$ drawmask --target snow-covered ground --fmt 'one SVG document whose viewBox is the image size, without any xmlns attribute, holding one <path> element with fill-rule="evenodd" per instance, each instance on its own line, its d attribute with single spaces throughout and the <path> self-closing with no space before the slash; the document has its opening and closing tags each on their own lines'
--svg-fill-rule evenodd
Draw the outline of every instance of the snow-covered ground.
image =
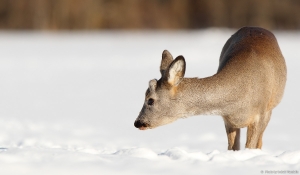
<svg viewBox="0 0 300 175">
<path fill-rule="evenodd" d="M 243 149 L 237 152 L 227 151 L 227 140 L 222 118 L 218 116 L 197 116 L 182 120 L 151 130 L 141 131 L 135 128 L 133 124 L 143 104 L 144 94 L 150 79 L 160 78 L 159 67 L 162 51 L 167 48 L 174 56 L 183 55 L 187 62 L 186 77 L 204 77 L 214 74 L 217 69 L 220 52 L 227 39 L 233 34 L 235 30 L 221 29 L 209 29 L 197 31 L 157 32 L 104 32 L 82 33 L 28 33 L 0 32 L 0 174 L 9 175 L 28 174 L 32 175 L 63 174 L 167 174 L 220 174 L 226 172 L 234 174 L 300 174 L 300 111 L 299 107 L 300 99 L 299 67 L 300 63 L 300 32 L 275 32 L 280 46 L 286 59 L 288 70 L 288 80 L 284 97 L 280 105 L 273 111 L 273 115 L 264 135 L 263 150 L 253 150 Z M 245 145 L 246 129 L 242 129 L 241 145 Z"/>
</svg>

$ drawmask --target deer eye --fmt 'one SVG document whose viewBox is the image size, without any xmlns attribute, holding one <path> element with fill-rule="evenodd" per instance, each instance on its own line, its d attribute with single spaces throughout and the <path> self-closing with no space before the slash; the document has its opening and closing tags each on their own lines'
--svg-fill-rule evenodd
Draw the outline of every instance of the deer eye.
<svg viewBox="0 0 300 175">
<path fill-rule="evenodd" d="M 149 100 L 148 98 L 147 104 L 151 106 L 153 105 L 154 101 L 154 99 L 150 98 Z"/>
</svg>

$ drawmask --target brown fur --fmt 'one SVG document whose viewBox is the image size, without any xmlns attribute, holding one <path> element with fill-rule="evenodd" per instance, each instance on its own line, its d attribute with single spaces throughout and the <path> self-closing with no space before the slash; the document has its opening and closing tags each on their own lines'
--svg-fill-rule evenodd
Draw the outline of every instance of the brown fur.
<svg viewBox="0 0 300 175">
<path fill-rule="evenodd" d="M 247 137 L 246 148 L 261 148 L 263 133 L 270 119 L 272 109 L 278 105 L 282 98 L 286 81 L 286 65 L 275 37 L 272 33 L 264 29 L 255 27 L 243 27 L 230 37 L 224 46 L 221 53 L 218 73 L 210 77 L 200 79 L 196 78 L 183 78 L 185 70 L 185 61 L 183 57 L 179 55 L 174 61 L 169 51 L 164 51 L 161 66 L 161 71 L 162 77 L 159 81 L 151 80 L 155 85 L 156 89 L 151 91 L 146 97 L 144 105 L 139 116 L 135 122 L 135 126 L 141 129 L 152 128 L 173 122 L 179 118 L 195 115 L 206 114 L 222 115 L 228 139 L 228 150 L 240 150 L 240 128 L 247 127 Z M 148 101 L 151 97 L 154 101 L 153 105 L 148 105 Z"/>
</svg>

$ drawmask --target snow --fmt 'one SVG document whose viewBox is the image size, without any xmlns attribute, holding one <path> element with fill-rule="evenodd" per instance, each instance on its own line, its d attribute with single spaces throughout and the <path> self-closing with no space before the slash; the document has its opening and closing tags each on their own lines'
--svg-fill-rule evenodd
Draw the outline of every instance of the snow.
<svg viewBox="0 0 300 175">
<path fill-rule="evenodd" d="M 187 61 L 186 77 L 206 77 L 215 73 L 218 66 L 218 58 L 222 48 L 228 38 L 233 34 L 234 30 L 224 29 L 208 29 L 196 31 L 158 32 L 148 31 L 140 32 L 136 31 L 126 32 L 119 31 L 111 32 L 107 31 L 86 33 L 82 32 L 41 33 L 35 32 L 0 32 L 0 46 L 1 50 L 0 69 L 0 174 L 11 175 L 20 174 L 79 174 L 173 174 L 219 174 L 223 173 L 248 174 L 300 174 L 300 160 L 299 117 L 300 92 L 299 74 L 300 32 L 274 31 L 287 62 L 288 72 L 288 80 L 284 97 L 280 105 L 274 109 L 271 120 L 264 134 L 262 150 L 244 149 L 246 137 L 246 129 L 241 129 L 241 151 L 227 151 L 227 140 L 222 118 L 217 116 L 197 116 L 182 120 L 151 130 L 141 131 L 135 128 L 133 124 L 142 106 L 145 91 L 149 80 L 160 77 L 159 68 L 162 50 L 167 49 L 175 56 L 183 55 Z"/>
</svg>

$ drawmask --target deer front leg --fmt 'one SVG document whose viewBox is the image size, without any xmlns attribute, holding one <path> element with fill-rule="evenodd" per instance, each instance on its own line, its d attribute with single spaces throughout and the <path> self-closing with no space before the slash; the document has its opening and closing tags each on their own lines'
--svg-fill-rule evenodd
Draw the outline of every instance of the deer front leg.
<svg viewBox="0 0 300 175">
<path fill-rule="evenodd" d="M 233 128 L 225 124 L 226 131 L 228 140 L 228 150 L 232 150 L 237 151 L 235 150 L 240 150 L 240 128 Z"/>
</svg>

